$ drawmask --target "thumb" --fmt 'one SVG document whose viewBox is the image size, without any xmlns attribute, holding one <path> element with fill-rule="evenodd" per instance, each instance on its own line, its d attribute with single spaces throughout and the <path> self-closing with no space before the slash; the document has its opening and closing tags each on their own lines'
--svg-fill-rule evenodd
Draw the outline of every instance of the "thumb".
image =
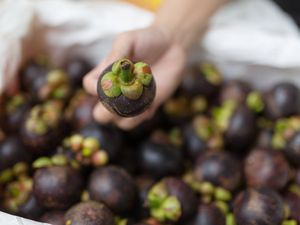
<svg viewBox="0 0 300 225">
<path fill-rule="evenodd" d="M 132 35 L 128 33 L 125 33 L 118 36 L 115 40 L 112 47 L 112 50 L 108 56 L 96 67 L 85 76 L 83 82 L 84 87 L 88 93 L 92 94 L 93 95 L 97 95 L 97 82 L 99 77 L 101 73 L 104 69 L 115 61 L 121 58 L 130 57 L 132 52 L 133 42 Z"/>
</svg>

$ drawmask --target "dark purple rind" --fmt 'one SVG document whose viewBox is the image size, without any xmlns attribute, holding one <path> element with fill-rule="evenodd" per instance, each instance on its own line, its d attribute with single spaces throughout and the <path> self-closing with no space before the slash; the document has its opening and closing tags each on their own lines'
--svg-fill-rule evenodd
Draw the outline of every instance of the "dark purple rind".
<svg viewBox="0 0 300 225">
<path fill-rule="evenodd" d="M 274 120 L 285 117 L 291 116 L 296 114 L 299 113 L 300 97 L 300 92 L 298 88 L 298 87 L 291 83 L 286 82 L 282 82 L 277 84 L 264 94 L 265 112 L 266 117 L 267 117 Z"/>
<path fill-rule="evenodd" d="M 282 224 L 284 217 L 284 205 L 282 200 L 278 193 L 270 189 L 262 188 L 257 189 L 248 189 L 240 193 L 235 200 L 233 208 L 236 221 L 238 225 L 278 225 Z"/>
<path fill-rule="evenodd" d="M 32 159 L 32 157 L 21 142 L 18 137 L 14 136 L 9 136 L 2 142 L 0 142 L 0 171 L 10 168 L 19 162 L 27 162 L 29 163 Z"/>
<path fill-rule="evenodd" d="M 281 151 L 268 150 L 259 148 L 256 148 L 251 151 L 245 160 L 244 167 L 244 171 L 247 183 L 249 187 L 255 187 L 253 188 L 264 187 L 271 188 L 278 191 L 283 189 L 287 184 L 289 180 L 290 176 L 290 169 L 289 165 Z"/>
<path fill-rule="evenodd" d="M 213 97 L 218 93 L 220 86 L 221 85 L 215 85 L 211 83 L 206 80 L 203 74 L 199 69 L 195 67 L 192 67 L 187 69 L 183 72 L 184 74 L 184 78 L 180 86 L 180 90 L 184 93 L 183 94 L 189 97 L 194 97 L 198 95 L 202 95 L 209 98 Z"/>
<path fill-rule="evenodd" d="M 226 219 L 224 213 L 221 212 L 219 208 L 212 204 L 201 204 L 198 206 L 198 210 L 197 213 L 193 219 L 186 224 L 189 225 L 225 225 L 226 223 Z"/>
<path fill-rule="evenodd" d="M 181 207 L 181 212 L 180 221 L 182 221 L 191 217 L 195 214 L 197 210 L 198 200 L 196 195 L 192 189 L 180 179 L 173 177 L 167 177 L 162 180 L 163 184 L 165 184 L 167 191 L 170 196 L 175 196 L 180 203 Z"/>
<path fill-rule="evenodd" d="M 228 127 L 225 132 L 225 142 L 227 147 L 231 150 L 237 151 L 241 153 L 242 153 L 246 152 L 255 139 L 257 131 L 256 118 L 255 114 L 249 108 L 244 105 L 239 105 L 234 111 L 230 119 Z"/>
<path fill-rule="evenodd" d="M 229 100 L 232 100 L 238 103 L 238 104 L 245 103 L 246 101 L 247 95 L 252 91 L 252 87 L 247 83 L 243 81 L 239 80 L 232 80 L 228 82 L 224 84 L 224 85 L 221 89 L 219 97 L 219 101 L 222 103 Z"/>
<path fill-rule="evenodd" d="M 99 168 L 92 173 L 88 184 L 88 189 L 91 199 L 105 204 L 113 211 L 117 213 L 124 213 L 130 211 L 133 207 L 137 198 L 137 194 L 135 184 L 131 177 L 126 171 L 121 168 L 114 166 L 109 166 L 107 167 Z"/>
<path fill-rule="evenodd" d="M 101 82 L 102 78 L 106 73 L 111 71 L 112 67 L 113 64 L 112 64 L 106 68 L 101 74 L 99 77 L 97 87 L 98 96 L 100 100 L 103 104 L 110 112 L 118 114 L 119 116 L 126 117 L 132 117 L 142 113 L 143 112 L 147 109 L 148 109 L 150 105 L 153 101 L 155 96 L 156 90 L 156 86 L 154 78 L 154 76 L 149 86 L 143 86 L 143 92 L 139 99 L 135 100 L 131 100 L 121 94 L 120 96 L 113 98 L 107 97 L 104 93 L 102 89 Z"/>
<path fill-rule="evenodd" d="M 19 216 L 34 220 L 36 220 L 44 213 L 46 209 L 38 202 L 34 195 L 30 194 L 30 195 L 26 202 L 20 206 L 18 210 L 18 214 Z M 55 225 L 54 223 L 53 225 Z"/>
<path fill-rule="evenodd" d="M 65 216 L 65 220 L 66 224 L 69 220 L 71 225 L 116 225 L 114 216 L 112 213 L 104 204 L 90 201 L 88 202 L 79 203 L 68 210 Z"/>
<path fill-rule="evenodd" d="M 300 167 L 300 131 L 298 132 L 296 132 L 289 140 L 288 138 L 286 146 L 283 150 L 283 151 L 290 163 L 297 167 Z"/>
<path fill-rule="evenodd" d="M 39 169 L 35 172 L 33 181 L 33 191 L 34 195 L 40 204 L 48 208 L 57 209 L 65 209 L 69 207 L 80 199 L 81 194 L 83 186 L 83 179 L 81 173 L 77 170 L 67 166 L 53 166 Z"/>
<path fill-rule="evenodd" d="M 63 211 L 48 211 L 50 212 L 46 212 L 40 219 L 41 222 L 47 223 L 53 225 L 65 225 L 64 220 L 65 212 Z"/>
<path fill-rule="evenodd" d="M 208 153 L 204 155 L 199 155 L 194 168 L 193 173 L 196 179 L 200 181 L 205 181 L 210 182 L 214 185 L 220 186 L 228 190 L 233 191 L 237 189 L 241 181 L 242 174 L 241 173 L 241 167 L 239 163 L 236 158 L 234 158 L 231 154 L 224 152 L 216 152 L 212 153 Z"/>
</svg>

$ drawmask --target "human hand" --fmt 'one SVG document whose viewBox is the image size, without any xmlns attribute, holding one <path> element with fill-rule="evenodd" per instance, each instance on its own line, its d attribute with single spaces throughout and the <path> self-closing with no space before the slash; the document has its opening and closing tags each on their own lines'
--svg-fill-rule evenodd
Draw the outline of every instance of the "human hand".
<svg viewBox="0 0 300 225">
<path fill-rule="evenodd" d="M 134 61 L 143 61 L 150 65 L 156 82 L 156 95 L 154 101 L 148 109 L 143 113 L 135 117 L 129 118 L 120 117 L 110 112 L 100 103 L 95 106 L 94 113 L 94 118 L 101 123 L 114 123 L 122 129 L 127 130 L 136 126 L 145 120 L 151 118 L 155 111 L 163 102 L 169 98 L 176 89 L 181 81 L 182 73 L 186 60 L 186 53 L 184 48 L 177 43 L 173 41 L 171 36 L 166 31 L 155 25 L 147 28 L 124 33 L 119 35 L 114 42 L 112 50 L 108 57 L 101 62 L 95 69 L 85 76 L 84 81 L 84 87 L 90 94 L 97 95 L 97 81 L 100 74 L 108 65 L 121 58 L 128 58 Z"/>
</svg>

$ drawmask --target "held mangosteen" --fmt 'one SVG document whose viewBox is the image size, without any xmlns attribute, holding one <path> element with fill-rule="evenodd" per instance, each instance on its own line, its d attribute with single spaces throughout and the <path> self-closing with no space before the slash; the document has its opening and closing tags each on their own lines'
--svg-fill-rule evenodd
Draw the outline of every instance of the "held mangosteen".
<svg viewBox="0 0 300 225">
<path fill-rule="evenodd" d="M 67 64 L 65 69 L 68 77 L 73 88 L 79 88 L 82 86 L 82 82 L 84 75 L 86 75 L 92 68 L 92 67 L 89 62 L 83 59 L 81 59 L 77 58 L 77 59 L 70 60 Z"/>
<path fill-rule="evenodd" d="M 51 165 L 51 161 L 49 161 L 45 158 L 40 158 L 39 161 L 35 161 L 34 166 L 37 167 L 41 167 L 35 172 L 33 180 L 33 193 L 39 203 L 48 208 L 55 209 L 65 209 L 69 207 L 80 199 L 83 187 L 83 178 L 79 170 L 67 165 Z M 65 164 L 63 162 L 58 164 Z M 44 165 L 47 167 L 42 167 Z"/>
<path fill-rule="evenodd" d="M 233 206 L 235 218 L 238 225 L 254 225 L 252 224 L 261 225 L 281 225 L 284 220 L 284 205 L 282 200 L 280 196 L 276 192 L 271 189 L 263 188 L 256 189 L 247 189 L 240 193 L 235 200 Z"/>
<path fill-rule="evenodd" d="M 195 217 L 190 221 L 189 220 L 188 225 L 226 225 L 226 218 L 223 212 L 217 207 L 213 204 L 199 204 L 197 213 Z"/>
<path fill-rule="evenodd" d="M 291 83 L 283 82 L 275 85 L 268 91 L 266 92 L 264 96 L 265 108 L 265 113 L 268 118 L 275 120 L 280 118 L 287 117 L 297 114 L 299 112 L 300 92 L 297 86 Z"/>
<path fill-rule="evenodd" d="M 202 63 L 197 66 L 195 66 L 188 68 L 184 71 L 184 79 L 183 79 L 181 84 L 180 89 L 183 93 L 185 95 L 189 97 L 194 97 L 198 95 L 202 95 L 209 98 L 213 97 L 218 93 L 222 80 L 220 73 L 216 67 L 211 64 L 207 63 Z"/>
<path fill-rule="evenodd" d="M 264 187 L 271 188 L 275 190 L 282 190 L 287 184 L 289 180 L 290 174 L 290 170 L 289 165 L 284 156 L 281 152 L 273 150 L 268 150 L 260 148 L 254 148 L 245 159 L 244 167 L 244 171 L 247 184 L 250 187 L 258 188 L 259 187 Z"/>
<path fill-rule="evenodd" d="M 248 107 L 242 104 L 240 105 L 233 101 L 227 101 L 220 107 L 214 108 L 212 113 L 216 124 L 219 130 L 224 133 L 224 137 L 225 145 L 231 150 L 236 151 L 240 153 L 245 153 L 251 145 L 256 137 L 257 129 L 255 113 L 251 111 Z"/>
<path fill-rule="evenodd" d="M 60 141 L 64 128 L 62 118 L 62 106 L 61 102 L 55 101 L 49 101 L 39 105 L 34 106 L 29 112 L 25 118 L 25 120 L 21 126 L 21 138 L 23 142 L 30 151 L 35 154 L 44 154 L 48 151 L 53 149 Z"/>
<path fill-rule="evenodd" d="M 151 138 L 143 142 L 140 147 L 137 153 L 138 155 L 138 162 L 140 170 L 145 174 L 157 178 L 161 178 L 165 176 L 174 175 L 180 175 L 183 169 L 183 157 L 181 149 L 172 143 L 168 135 L 163 131 L 157 130 L 152 134 Z"/>
<path fill-rule="evenodd" d="M 99 99 L 108 110 L 120 116 L 125 117 L 132 117 L 142 113 L 148 108 L 154 99 L 155 95 L 156 89 L 155 81 L 150 68 L 147 64 L 142 62 L 134 63 L 127 59 L 120 59 L 108 67 L 103 71 L 99 77 L 98 84 L 98 88 L 97 88 Z"/>
<path fill-rule="evenodd" d="M 41 222 L 47 223 L 53 225 L 65 225 L 64 219 L 65 213 L 64 211 L 49 211 L 51 212 L 46 212 L 40 219 Z"/>
<path fill-rule="evenodd" d="M 195 160 L 199 154 L 203 154 L 205 152 L 209 150 L 219 150 L 223 148 L 223 137 L 214 126 L 211 120 L 207 116 L 198 115 L 185 127 L 184 132 L 185 152 L 186 150 L 187 155 L 190 159 Z"/>
<path fill-rule="evenodd" d="M 195 180 L 204 184 L 208 182 L 215 186 L 219 186 L 229 191 L 233 191 L 237 189 L 240 184 L 242 175 L 240 166 L 239 162 L 235 157 L 228 153 L 224 152 L 210 152 L 199 156 L 194 166 L 193 173 Z"/>
<path fill-rule="evenodd" d="M 104 204 L 91 201 L 80 203 L 79 203 L 75 205 L 70 209 L 66 212 L 65 219 L 65 225 L 115 225 L 115 220 L 114 216 L 110 210 Z"/>
<path fill-rule="evenodd" d="M 100 202 L 102 202 L 106 205 L 113 211 L 117 213 L 125 213 L 130 211 L 135 205 L 137 197 L 137 192 L 134 181 L 128 173 L 124 170 L 118 167 L 114 166 L 108 166 L 97 169 L 91 174 L 88 185 L 88 191 L 91 199 Z"/>
<path fill-rule="evenodd" d="M 104 149 L 108 154 L 110 162 L 111 161 L 115 161 L 119 155 L 120 149 L 122 149 L 123 143 L 123 139 L 121 131 L 115 127 L 107 125 L 101 125 L 94 122 L 85 126 L 78 131 L 78 134 L 85 138 L 94 138 L 98 140 L 102 149 Z"/>
<path fill-rule="evenodd" d="M 80 129 L 92 122 L 93 122 L 93 110 L 97 100 L 96 98 L 87 94 L 83 89 L 78 89 L 74 95 L 71 99 L 64 113 L 64 117 L 72 129 L 76 130 Z"/>
<path fill-rule="evenodd" d="M 171 177 L 166 177 L 160 181 L 153 186 L 150 190 L 148 194 L 147 201 L 147 206 L 149 207 L 151 216 L 161 222 L 178 222 L 186 220 L 190 218 L 195 214 L 197 210 L 198 200 L 196 195 L 192 189 L 179 178 Z"/>
</svg>

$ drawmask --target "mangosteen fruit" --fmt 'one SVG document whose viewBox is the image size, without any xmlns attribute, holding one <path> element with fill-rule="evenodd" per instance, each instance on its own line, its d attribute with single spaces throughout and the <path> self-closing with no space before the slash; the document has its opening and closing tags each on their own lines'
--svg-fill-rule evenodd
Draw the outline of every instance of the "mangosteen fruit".
<svg viewBox="0 0 300 225">
<path fill-rule="evenodd" d="M 134 63 L 128 59 L 120 59 L 109 66 L 101 73 L 99 77 L 97 90 L 99 99 L 108 110 L 122 117 L 132 117 L 142 113 L 147 109 L 154 100 L 156 89 L 155 81 L 149 65 L 143 62 Z"/>
</svg>

